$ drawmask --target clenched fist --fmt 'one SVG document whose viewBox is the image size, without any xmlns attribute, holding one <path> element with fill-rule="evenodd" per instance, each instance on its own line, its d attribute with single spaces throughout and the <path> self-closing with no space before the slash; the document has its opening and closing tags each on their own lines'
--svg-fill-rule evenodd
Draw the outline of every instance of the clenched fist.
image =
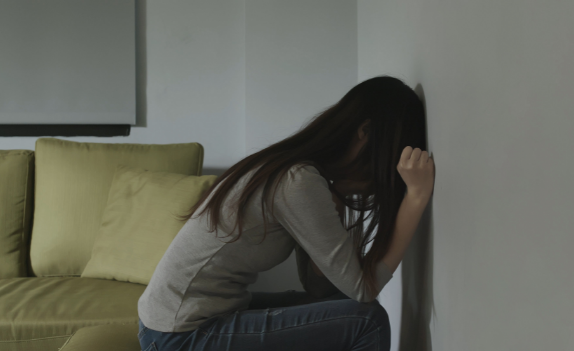
<svg viewBox="0 0 574 351">
<path fill-rule="evenodd" d="M 430 158 L 428 152 L 417 148 L 413 149 L 411 146 L 407 146 L 403 150 L 397 169 L 403 180 L 407 186 L 407 194 L 419 198 L 428 199 L 432 194 L 434 186 L 434 162 L 432 158 Z"/>
</svg>

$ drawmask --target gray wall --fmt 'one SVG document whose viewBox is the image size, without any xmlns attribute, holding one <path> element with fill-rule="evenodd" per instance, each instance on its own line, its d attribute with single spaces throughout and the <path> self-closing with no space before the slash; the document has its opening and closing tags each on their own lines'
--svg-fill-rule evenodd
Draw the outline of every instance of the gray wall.
<svg viewBox="0 0 574 351">
<path fill-rule="evenodd" d="M 435 193 L 408 253 L 382 297 L 384 303 L 400 300 L 401 350 L 469 351 L 478 350 L 569 350 L 574 349 L 574 278 L 573 231 L 574 165 L 573 112 L 574 48 L 572 44 L 574 1 L 486 0 L 482 1 L 434 0 L 404 0 L 400 1 L 358 0 L 359 81 L 380 74 L 396 75 L 417 90 L 426 100 L 429 148 L 434 155 L 436 170 Z M 394 338 L 393 349 L 397 349 L 399 340 Z"/>
<path fill-rule="evenodd" d="M 0 58 L 0 124 L 134 124 L 136 112 L 135 103 L 135 0 L 52 0 L 48 1 L 26 0 L 0 0 L 0 47 L 2 51 Z"/>
</svg>

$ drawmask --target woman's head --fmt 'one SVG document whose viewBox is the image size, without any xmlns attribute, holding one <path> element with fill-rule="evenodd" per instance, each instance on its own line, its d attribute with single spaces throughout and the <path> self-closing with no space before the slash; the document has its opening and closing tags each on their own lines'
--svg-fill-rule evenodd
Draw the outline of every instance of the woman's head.
<svg viewBox="0 0 574 351">
<path fill-rule="evenodd" d="M 236 226 L 239 230 L 238 240 L 241 234 L 243 208 L 258 186 L 264 186 L 261 202 L 262 208 L 268 208 L 269 190 L 295 164 L 313 164 L 327 180 L 330 188 L 347 206 L 345 224 L 355 242 L 359 259 L 369 286 L 374 289 L 376 260 L 386 253 L 391 237 L 397 212 L 406 190 L 406 186 L 396 169 L 403 149 L 407 146 L 426 150 L 426 130 L 423 104 L 415 92 L 400 80 L 389 76 L 379 76 L 364 81 L 352 88 L 336 103 L 317 114 L 298 131 L 284 139 L 242 159 L 222 174 L 183 220 L 188 220 L 216 186 L 223 182 L 202 212 L 209 211 L 211 220 L 211 229 L 217 231 L 215 224 L 219 222 L 219 209 L 225 195 L 240 178 L 249 171 L 260 166 L 248 182 L 237 203 L 239 209 Z M 361 195 L 344 196 L 331 184 L 346 179 L 369 179 L 372 183 L 369 196 Z M 373 246 L 365 256 L 366 246 L 373 239 Z M 370 218 L 368 227 L 364 230 L 364 223 Z M 264 229 L 268 225 L 264 218 Z"/>
<path fill-rule="evenodd" d="M 300 133 L 304 133 L 307 128 L 309 134 L 317 133 L 317 129 L 321 129 L 325 141 L 321 158 L 315 161 L 331 169 L 330 175 L 334 178 L 343 178 L 360 170 L 369 170 L 372 177 L 380 182 L 396 183 L 396 170 L 383 165 L 390 163 L 398 164 L 402 150 L 407 146 L 417 147 L 426 150 L 424 109 L 422 103 L 414 91 L 400 80 L 389 76 L 379 76 L 364 81 L 354 87 L 335 104 L 314 118 Z M 362 146 L 350 163 L 344 162 L 352 159 L 342 160 L 343 155 L 349 154 L 348 150 L 357 145 Z M 344 163 L 348 167 L 341 167 Z"/>
</svg>

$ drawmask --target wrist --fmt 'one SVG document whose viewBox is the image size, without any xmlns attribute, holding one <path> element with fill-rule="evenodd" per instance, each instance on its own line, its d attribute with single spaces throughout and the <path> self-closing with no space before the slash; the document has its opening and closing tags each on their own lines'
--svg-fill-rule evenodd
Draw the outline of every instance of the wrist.
<svg viewBox="0 0 574 351">
<path fill-rule="evenodd" d="M 414 203 L 417 203 L 425 205 L 430 201 L 430 194 L 424 194 L 412 192 L 406 192 L 405 198 Z"/>
</svg>

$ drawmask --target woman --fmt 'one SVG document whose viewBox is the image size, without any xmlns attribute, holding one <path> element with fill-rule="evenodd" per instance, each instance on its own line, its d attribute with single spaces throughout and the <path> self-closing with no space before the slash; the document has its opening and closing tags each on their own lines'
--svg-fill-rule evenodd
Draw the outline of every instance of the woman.
<svg viewBox="0 0 574 351">
<path fill-rule="evenodd" d="M 390 350 L 390 327 L 387 313 L 376 299 L 400 262 L 432 192 L 434 181 L 434 162 L 424 150 L 426 144 L 424 110 L 416 94 L 400 80 L 389 76 L 380 76 L 365 81 L 352 88 L 339 102 L 320 113 L 298 132 L 287 138 L 245 158 L 227 170 L 182 219 L 185 223 L 158 264 L 149 284 L 138 302 L 140 325 L 139 339 L 143 350 Z M 296 250 L 299 276 L 306 292 L 251 293 L 246 288 L 257 280 L 258 272 L 269 270 L 289 257 Z"/>
</svg>

